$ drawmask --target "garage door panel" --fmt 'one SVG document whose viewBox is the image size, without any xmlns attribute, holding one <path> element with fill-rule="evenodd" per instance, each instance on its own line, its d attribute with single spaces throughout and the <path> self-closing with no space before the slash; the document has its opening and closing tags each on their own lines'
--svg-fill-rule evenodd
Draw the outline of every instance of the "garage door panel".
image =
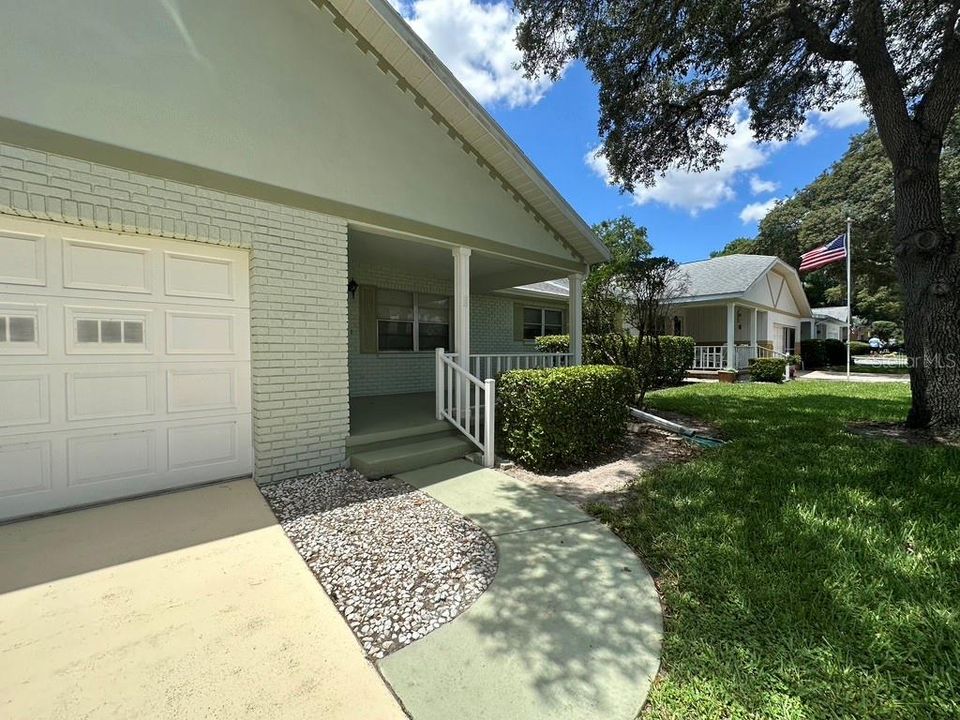
<svg viewBox="0 0 960 720">
<path fill-rule="evenodd" d="M 178 413 L 231 410 L 239 412 L 241 409 L 238 396 L 238 376 L 237 368 L 223 368 L 219 367 L 207 368 L 200 367 L 189 369 L 176 369 L 167 371 L 167 412 Z"/>
<path fill-rule="evenodd" d="M 16 496 L 47 494 L 51 488 L 52 470 L 52 449 L 50 440 L 24 441 L 0 441 L 0 499 Z"/>
<path fill-rule="evenodd" d="M 181 311 L 166 311 L 166 352 L 170 355 L 233 355 L 237 353 L 237 338 L 242 336 L 245 329 L 240 313 L 205 313 Z"/>
<path fill-rule="evenodd" d="M 63 284 L 65 288 L 99 290 L 108 290 L 116 292 L 145 294 L 151 292 L 151 258 L 149 249 L 123 244 L 114 244 L 68 239 L 63 242 Z"/>
<path fill-rule="evenodd" d="M 46 222 L 0 217 L 0 520 L 35 513 L 249 474 L 253 464 L 250 383 L 248 256 L 243 250 L 69 227 Z"/>
<path fill-rule="evenodd" d="M 112 432 L 72 436 L 67 439 L 67 485 L 72 486 L 109 482 L 156 475 L 158 471 L 157 430 L 153 427 L 125 432 Z"/>
<path fill-rule="evenodd" d="M 168 467 L 172 470 L 181 470 L 189 468 L 196 468 L 225 463 L 236 463 L 239 459 L 238 447 L 239 443 L 239 424 L 235 419 L 226 421 L 170 427 L 167 431 Z"/>
<path fill-rule="evenodd" d="M 126 418 L 153 414 L 155 410 L 155 371 L 149 368 L 139 371 L 126 370 L 109 373 L 67 372 L 67 420 L 74 421 Z"/>
<path fill-rule="evenodd" d="M 23 233 L 0 229 L 0 283 L 23 285 L 43 286 L 47 285 L 46 266 L 46 237 L 40 234 Z"/>
<path fill-rule="evenodd" d="M 6 428 L 49 424 L 51 419 L 49 377 L 43 374 L 0 376 L 0 428 Z"/>
<path fill-rule="evenodd" d="M 235 300 L 235 273 L 236 263 L 226 258 L 192 256 L 167 251 L 164 257 L 165 283 L 165 291 L 168 296 L 230 300 Z"/>
</svg>

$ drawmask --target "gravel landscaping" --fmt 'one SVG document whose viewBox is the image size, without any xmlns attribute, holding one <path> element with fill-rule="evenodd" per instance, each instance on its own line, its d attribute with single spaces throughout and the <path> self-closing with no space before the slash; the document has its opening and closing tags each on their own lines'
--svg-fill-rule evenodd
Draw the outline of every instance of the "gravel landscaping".
<svg viewBox="0 0 960 720">
<path fill-rule="evenodd" d="M 369 481 L 355 471 L 339 469 L 261 487 L 264 496 L 297 549 L 358 638 L 368 656 L 379 659 L 427 634 L 466 610 L 488 586 L 497 572 L 497 555 L 494 543 L 479 527 L 441 503 L 395 479 Z"/>
</svg>

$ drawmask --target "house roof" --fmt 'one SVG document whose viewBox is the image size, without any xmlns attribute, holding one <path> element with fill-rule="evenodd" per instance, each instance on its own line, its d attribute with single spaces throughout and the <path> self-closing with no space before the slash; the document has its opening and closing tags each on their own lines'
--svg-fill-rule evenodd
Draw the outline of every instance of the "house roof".
<svg viewBox="0 0 960 720">
<path fill-rule="evenodd" d="M 736 254 L 682 264 L 680 269 L 684 284 L 680 297 L 685 300 L 709 296 L 735 295 L 745 292 L 775 264 L 778 259 L 773 256 Z"/>
<path fill-rule="evenodd" d="M 509 185 L 588 264 L 609 259 L 609 253 L 587 224 L 533 164 L 500 126 L 473 97 L 386 0 L 326 0 L 408 84 L 413 91 L 421 96 Z"/>
<path fill-rule="evenodd" d="M 812 308 L 812 314 L 815 319 L 822 320 L 831 320 L 846 324 L 848 321 L 848 310 L 847 306 L 831 306 L 827 307 Z"/>
</svg>

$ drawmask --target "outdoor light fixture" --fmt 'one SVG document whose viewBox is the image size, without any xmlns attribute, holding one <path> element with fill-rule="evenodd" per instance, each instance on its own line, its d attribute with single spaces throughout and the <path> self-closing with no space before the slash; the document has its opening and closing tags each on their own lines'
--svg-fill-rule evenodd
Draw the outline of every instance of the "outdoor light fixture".
<svg viewBox="0 0 960 720">
<path fill-rule="evenodd" d="M 348 283 L 347 289 L 351 297 L 355 297 L 357 290 L 359 286 L 355 279 L 351 278 Z"/>
</svg>

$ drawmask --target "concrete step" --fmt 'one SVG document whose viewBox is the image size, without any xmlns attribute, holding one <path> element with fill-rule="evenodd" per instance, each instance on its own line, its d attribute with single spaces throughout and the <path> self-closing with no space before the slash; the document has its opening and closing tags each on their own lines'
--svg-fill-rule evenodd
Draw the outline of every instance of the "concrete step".
<svg viewBox="0 0 960 720">
<path fill-rule="evenodd" d="M 350 466 L 369 478 L 377 478 L 422 468 L 460 458 L 472 451 L 476 447 L 462 435 L 441 434 L 424 439 L 418 439 L 397 444 L 391 442 L 385 446 L 368 446 L 357 452 L 350 452 Z"/>
</svg>

